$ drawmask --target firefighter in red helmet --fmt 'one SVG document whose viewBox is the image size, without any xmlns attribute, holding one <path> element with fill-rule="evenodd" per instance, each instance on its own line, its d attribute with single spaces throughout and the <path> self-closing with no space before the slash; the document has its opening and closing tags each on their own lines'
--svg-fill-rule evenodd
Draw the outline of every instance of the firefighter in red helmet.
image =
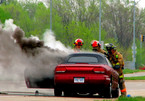
<svg viewBox="0 0 145 101">
<path fill-rule="evenodd" d="M 74 51 L 76 52 L 80 52 L 80 50 L 83 44 L 83 40 L 81 39 L 76 39 L 74 43 L 75 47 L 74 45 Z"/>
<path fill-rule="evenodd" d="M 99 52 L 102 53 L 106 55 L 106 54 L 105 50 L 101 49 L 101 45 L 97 40 L 93 40 L 91 43 L 91 45 L 93 49 L 91 49 L 95 52 Z"/>
</svg>

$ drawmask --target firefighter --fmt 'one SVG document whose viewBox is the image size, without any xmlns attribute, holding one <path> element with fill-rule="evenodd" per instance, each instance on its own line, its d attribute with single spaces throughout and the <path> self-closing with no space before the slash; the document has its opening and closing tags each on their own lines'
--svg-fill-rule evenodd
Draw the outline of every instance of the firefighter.
<svg viewBox="0 0 145 101">
<path fill-rule="evenodd" d="M 76 52 L 80 52 L 80 50 L 83 44 L 84 44 L 82 39 L 76 39 L 74 43 L 75 47 L 74 45 L 74 51 Z"/>
<path fill-rule="evenodd" d="M 108 58 L 110 61 L 114 69 L 118 72 L 119 76 L 119 86 L 121 93 L 121 97 L 125 97 L 126 95 L 126 88 L 125 83 L 124 76 L 123 72 L 124 66 L 123 56 L 118 52 L 117 53 L 116 47 L 117 46 L 115 46 L 111 43 L 107 43 L 106 45 L 105 43 L 106 49 L 108 52 Z"/>
<path fill-rule="evenodd" d="M 106 55 L 106 51 L 102 49 L 101 50 L 101 45 L 97 40 L 93 40 L 91 43 L 92 49 L 94 52 L 98 52 L 102 53 Z"/>
</svg>

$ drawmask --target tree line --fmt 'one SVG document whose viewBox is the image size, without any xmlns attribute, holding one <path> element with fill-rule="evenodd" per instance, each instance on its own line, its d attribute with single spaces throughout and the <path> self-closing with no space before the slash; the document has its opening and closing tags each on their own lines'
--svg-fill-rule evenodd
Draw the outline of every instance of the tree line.
<svg viewBox="0 0 145 101">
<path fill-rule="evenodd" d="M 84 44 L 83 48 L 87 50 L 91 50 L 91 41 L 94 40 L 99 40 L 99 4 L 100 0 L 52 0 L 52 30 L 55 34 L 57 40 L 60 40 L 64 45 L 73 47 L 74 40 L 77 38 L 81 38 L 84 40 Z M 131 61 L 132 59 L 132 54 L 133 32 L 133 18 L 134 2 L 133 2 L 129 0 L 102 0 L 102 17 L 101 40 L 105 43 L 112 43 L 116 45 L 118 50 L 119 51 L 123 54 L 125 61 Z M 47 3 L 47 7 L 41 2 L 35 3 L 37 2 L 31 2 L 27 0 L 24 2 L 18 2 L 15 0 L 2 0 L 0 6 L 0 19 L 1 23 L 4 23 L 6 19 L 10 18 L 14 19 L 14 23 L 19 26 L 24 30 L 27 37 L 29 37 L 32 35 L 38 36 L 39 38 L 43 40 L 43 34 L 45 30 L 50 28 L 50 0 L 47 0 L 46 5 Z M 145 56 L 142 55 L 145 54 L 144 41 L 142 45 L 143 45 L 142 49 L 140 49 L 140 34 L 144 34 L 145 32 L 145 28 L 144 30 L 145 24 L 145 9 L 140 9 L 136 4 L 136 14 L 135 12 L 136 18 L 136 30 L 135 28 L 136 36 L 136 44 L 137 48 L 136 61 L 137 66 L 141 66 L 145 60 Z"/>
</svg>

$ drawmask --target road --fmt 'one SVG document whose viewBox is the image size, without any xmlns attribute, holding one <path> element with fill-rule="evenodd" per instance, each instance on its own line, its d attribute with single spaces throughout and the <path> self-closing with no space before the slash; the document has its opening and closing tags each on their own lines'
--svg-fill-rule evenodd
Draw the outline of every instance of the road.
<svg viewBox="0 0 145 101">
<path fill-rule="evenodd" d="M 132 94 L 130 95 L 135 97 L 136 96 L 141 96 L 145 97 L 145 85 L 144 87 L 145 83 L 145 80 L 130 80 L 126 81 L 126 86 L 128 95 L 129 94 Z M 126 77 L 134 77 L 141 76 L 145 76 L 145 72 L 139 72 L 135 73 L 127 74 L 123 75 Z"/>
<path fill-rule="evenodd" d="M 134 77 L 141 76 L 145 76 L 145 72 L 139 72 L 135 73 L 127 74 L 123 75 L 126 77 Z"/>
<path fill-rule="evenodd" d="M 90 98 L 86 97 L 72 97 L 74 98 L 68 97 L 54 97 L 53 89 L 33 89 L 27 88 L 24 81 L 17 81 L 5 80 L 1 80 L 0 83 L 0 90 L 2 94 L 0 94 L 0 101 L 59 101 L 57 100 L 62 101 L 88 101 L 101 100 L 105 100 L 103 99 L 102 99 L 95 97 Z M 145 98 L 145 80 L 132 81 L 132 80 L 130 81 L 126 81 L 127 94 L 130 94 L 132 97 L 137 96 L 144 96 Z M 38 90 L 39 92 L 39 96 L 36 97 L 35 95 L 35 91 Z"/>
</svg>

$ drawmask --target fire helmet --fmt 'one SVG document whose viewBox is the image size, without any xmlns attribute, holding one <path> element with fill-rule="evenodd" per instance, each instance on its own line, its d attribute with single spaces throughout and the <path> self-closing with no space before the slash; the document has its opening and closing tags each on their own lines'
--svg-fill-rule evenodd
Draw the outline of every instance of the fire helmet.
<svg viewBox="0 0 145 101">
<path fill-rule="evenodd" d="M 78 46 L 82 46 L 84 44 L 82 39 L 76 39 L 74 43 L 74 45 Z"/>
<path fill-rule="evenodd" d="M 111 43 L 106 43 L 105 45 L 107 50 L 111 50 L 112 49 L 116 50 L 116 46 L 115 46 Z"/>
<path fill-rule="evenodd" d="M 98 47 L 99 46 L 100 48 L 101 44 L 98 42 L 100 41 L 94 40 L 91 42 L 91 46 L 94 47 Z"/>
</svg>

